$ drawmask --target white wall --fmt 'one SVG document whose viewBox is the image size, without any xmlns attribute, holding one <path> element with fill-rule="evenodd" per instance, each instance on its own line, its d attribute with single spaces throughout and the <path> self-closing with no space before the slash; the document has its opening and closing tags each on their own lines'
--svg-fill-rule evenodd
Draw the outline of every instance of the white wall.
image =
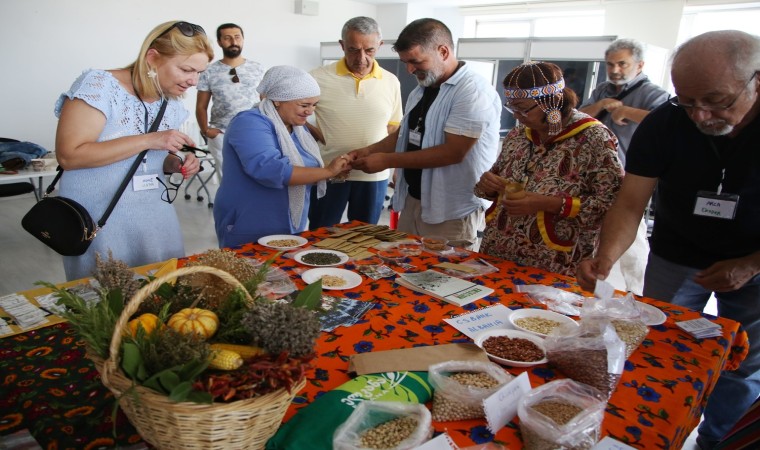
<svg viewBox="0 0 760 450">
<path fill-rule="evenodd" d="M 144 38 L 155 25 L 170 20 L 186 20 L 203 26 L 214 42 L 216 59 L 221 58 L 221 51 L 215 42 L 215 28 L 223 22 L 233 22 L 242 26 L 246 34 L 244 55 L 267 66 L 287 64 L 310 69 L 320 64 L 319 42 L 339 39 L 341 27 L 348 18 L 360 15 L 377 17 L 377 6 L 346 0 L 320 0 L 318 17 L 294 14 L 294 0 L 245 1 L 240 0 L 0 0 L 0 82 L 3 104 L 0 110 L 0 136 L 32 141 L 53 151 L 56 122 L 52 107 L 60 93 L 66 91 L 77 76 L 87 68 L 121 68 L 134 60 Z M 186 94 L 186 103 L 194 118 L 195 89 Z"/>
</svg>

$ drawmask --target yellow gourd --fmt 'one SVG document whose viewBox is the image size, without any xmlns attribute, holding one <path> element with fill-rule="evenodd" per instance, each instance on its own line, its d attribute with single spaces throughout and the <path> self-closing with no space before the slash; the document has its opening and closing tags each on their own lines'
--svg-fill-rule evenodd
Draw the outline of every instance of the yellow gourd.
<svg viewBox="0 0 760 450">
<path fill-rule="evenodd" d="M 151 334 L 159 324 L 159 318 L 154 314 L 149 313 L 145 313 L 132 320 L 128 322 L 129 331 L 133 337 L 137 335 L 138 327 L 141 326 L 145 331 L 146 335 Z"/>
<path fill-rule="evenodd" d="M 219 324 L 219 320 L 216 314 L 211 311 L 199 308 L 185 308 L 170 317 L 168 322 L 168 326 L 177 331 L 184 334 L 195 333 L 207 339 L 214 335 L 217 330 Z"/>
</svg>

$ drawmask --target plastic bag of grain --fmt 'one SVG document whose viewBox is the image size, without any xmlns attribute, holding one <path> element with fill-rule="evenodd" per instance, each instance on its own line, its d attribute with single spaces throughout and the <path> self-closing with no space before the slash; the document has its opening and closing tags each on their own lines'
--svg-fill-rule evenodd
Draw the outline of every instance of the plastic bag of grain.
<svg viewBox="0 0 760 450">
<path fill-rule="evenodd" d="M 530 391 L 521 398 L 518 405 L 518 414 L 524 449 L 529 450 L 577 450 L 590 449 L 599 441 L 606 400 L 598 390 L 590 386 L 567 379 L 563 379 L 550 382 Z"/>
<path fill-rule="evenodd" d="M 553 331 L 545 340 L 546 353 L 549 364 L 559 370 L 568 377 L 576 381 L 587 384 L 597 389 L 608 398 L 616 388 L 621 376 L 626 359 L 625 344 L 618 336 L 613 326 L 608 321 L 600 320 L 587 321 L 581 320 L 579 326 L 564 325 Z"/>
<path fill-rule="evenodd" d="M 432 437 L 431 415 L 427 408 L 422 404 L 394 402 L 363 401 L 354 411 L 344 423 L 337 428 L 333 436 L 333 450 L 354 450 L 377 449 L 408 450 L 419 446 Z"/>
<path fill-rule="evenodd" d="M 428 372 L 428 381 L 434 389 L 432 411 L 432 420 L 439 422 L 481 418 L 485 417 L 482 401 L 514 378 L 500 366 L 494 363 L 478 361 L 448 361 L 431 365 Z"/>
<path fill-rule="evenodd" d="M 625 343 L 627 359 L 634 352 L 647 336 L 649 329 L 642 319 L 641 313 L 632 294 L 628 293 L 625 297 L 605 298 L 606 299 L 590 298 L 585 301 L 580 314 L 582 321 L 601 320 L 608 320 L 613 326 L 618 336 Z"/>
</svg>

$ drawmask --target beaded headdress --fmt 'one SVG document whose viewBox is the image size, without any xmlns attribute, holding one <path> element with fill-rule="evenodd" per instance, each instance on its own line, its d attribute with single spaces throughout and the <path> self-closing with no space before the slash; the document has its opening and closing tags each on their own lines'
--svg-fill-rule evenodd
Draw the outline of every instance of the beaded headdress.
<svg viewBox="0 0 760 450">
<path fill-rule="evenodd" d="M 563 105 L 563 91 L 565 83 L 563 78 L 559 78 L 556 82 L 550 83 L 538 62 L 531 61 L 517 67 L 511 71 L 508 77 L 505 90 L 505 95 L 507 102 L 519 99 L 534 99 L 541 109 L 546 115 L 547 122 L 549 125 L 548 135 L 556 135 L 562 130 L 562 120 L 561 109 Z M 529 70 L 533 81 L 533 86 L 528 88 L 521 88 L 517 87 L 518 81 L 526 70 Z"/>
</svg>

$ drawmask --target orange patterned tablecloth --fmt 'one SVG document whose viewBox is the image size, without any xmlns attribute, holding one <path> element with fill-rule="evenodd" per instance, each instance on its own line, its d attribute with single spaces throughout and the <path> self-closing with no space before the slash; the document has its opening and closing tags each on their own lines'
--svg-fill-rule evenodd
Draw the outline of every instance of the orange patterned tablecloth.
<svg viewBox="0 0 760 450">
<path fill-rule="evenodd" d="M 719 318 L 714 320 L 723 327 L 723 337 L 698 341 L 677 328 L 674 321 L 696 318 L 701 314 L 684 308 L 645 298 L 644 302 L 653 304 L 667 313 L 668 319 L 664 324 L 652 327 L 646 339 L 627 361 L 619 386 L 609 401 L 603 424 L 603 433 L 637 448 L 679 448 L 699 421 L 706 397 L 711 391 L 722 368 L 738 364 L 746 355 L 746 335 L 735 321 Z M 319 395 L 348 381 L 348 357 L 356 353 L 472 341 L 442 319 L 499 302 L 513 309 L 534 304 L 522 294 L 514 292 L 515 285 L 540 284 L 580 292 L 573 279 L 475 253 L 499 268 L 498 272 L 473 279 L 496 290 L 492 295 L 463 307 L 457 307 L 399 286 L 390 279 L 372 280 L 365 277 L 361 285 L 351 290 L 339 291 L 343 297 L 376 302 L 376 307 L 366 313 L 361 322 L 350 327 L 339 327 L 318 339 L 314 373 L 310 374 L 307 386 L 298 396 L 285 417 L 286 421 Z M 446 431 L 460 447 L 494 440 L 516 450 L 522 446 L 517 427 L 513 421 L 494 436 L 488 431 L 484 420 L 434 423 L 436 431 Z M 515 376 L 527 370 L 533 387 L 561 377 L 560 373 L 545 364 L 527 369 L 506 368 Z M 450 259 L 425 252 L 408 260 L 420 271 Z M 297 274 L 304 266 L 282 255 L 275 264 L 290 273 L 301 289 L 305 285 Z M 273 255 L 274 251 L 256 244 L 247 244 L 236 250 L 239 254 L 260 259 Z M 313 243 L 329 235 L 325 229 L 302 234 Z M 468 258 L 452 258 L 451 262 L 460 262 Z"/>
<path fill-rule="evenodd" d="M 0 437 L 27 429 L 44 448 L 101 448 L 119 446 L 143 446 L 140 438 L 121 412 L 112 418 L 113 395 L 103 387 L 91 362 L 84 358 L 84 344 L 65 322 L 0 339 Z M 699 313 L 664 303 L 642 299 L 661 308 L 669 317 L 664 324 L 652 327 L 645 341 L 628 360 L 619 386 L 609 401 L 603 424 L 603 433 L 641 449 L 679 449 L 690 432 L 698 423 L 706 397 L 712 389 L 722 368 L 736 365 L 744 358 L 747 349 L 746 334 L 739 331 L 739 323 L 724 319 L 714 319 L 724 328 L 721 338 L 695 340 L 677 328 L 674 321 L 699 317 Z M 472 255 L 484 258 L 500 269 L 497 273 L 478 277 L 474 280 L 495 289 L 492 295 L 461 308 L 411 291 L 394 283 L 392 279 L 373 281 L 366 278 L 358 288 L 338 292 L 343 296 L 377 303 L 358 324 L 323 334 L 316 345 L 318 354 L 304 390 L 297 396 L 285 417 L 287 421 L 322 394 L 348 382 L 348 360 L 351 355 L 363 352 L 472 341 L 442 320 L 457 314 L 498 303 L 514 308 L 526 306 L 530 300 L 512 291 L 519 284 L 542 284 L 579 292 L 572 279 L 480 255 Z M 514 422 L 492 435 L 482 419 L 434 424 L 437 431 L 446 431 L 460 447 L 495 440 L 515 450 L 523 447 Z M 533 387 L 562 376 L 546 364 L 527 369 Z M 282 254 L 275 264 L 289 273 L 299 287 L 305 286 L 299 275 L 304 267 Z M 249 243 L 234 251 L 248 257 L 265 260 L 275 254 L 273 250 Z M 448 259 L 426 253 L 409 261 L 420 271 Z M 328 235 L 327 229 L 303 234 L 313 243 Z M 508 368 L 516 376 L 524 370 Z"/>
</svg>

